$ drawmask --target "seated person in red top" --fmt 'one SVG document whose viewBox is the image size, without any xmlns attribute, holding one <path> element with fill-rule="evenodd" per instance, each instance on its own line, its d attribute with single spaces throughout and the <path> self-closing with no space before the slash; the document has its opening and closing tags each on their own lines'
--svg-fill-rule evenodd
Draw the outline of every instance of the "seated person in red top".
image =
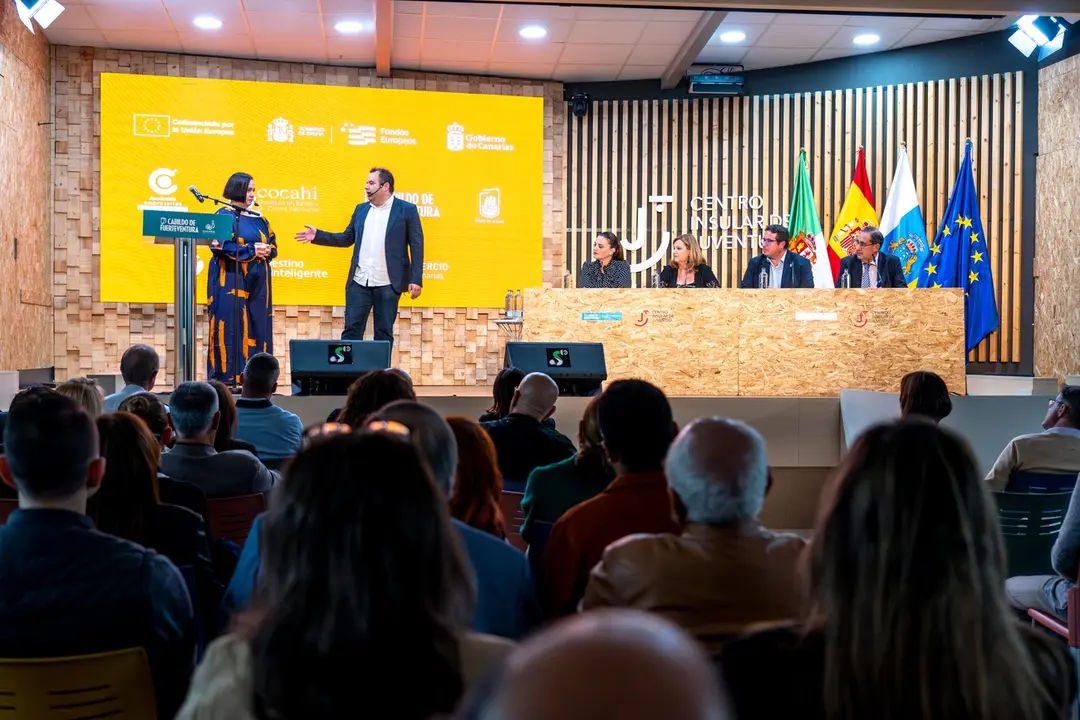
<svg viewBox="0 0 1080 720">
<path fill-rule="evenodd" d="M 616 472 L 616 478 L 601 494 L 572 508 L 554 525 L 541 562 L 540 581 L 542 600 L 551 615 L 574 613 L 583 596 L 592 568 L 599 562 L 606 547 L 614 541 L 635 533 L 681 533 L 682 526 L 676 516 L 663 468 L 664 458 L 677 431 L 668 399 L 659 388 L 640 380 L 620 380 L 611 384 L 599 399 L 598 417 L 603 446 L 609 462 Z"/>
</svg>

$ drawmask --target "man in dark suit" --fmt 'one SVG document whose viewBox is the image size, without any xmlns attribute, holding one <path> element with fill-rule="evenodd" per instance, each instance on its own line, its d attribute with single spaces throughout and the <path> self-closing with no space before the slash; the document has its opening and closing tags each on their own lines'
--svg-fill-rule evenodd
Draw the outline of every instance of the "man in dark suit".
<svg viewBox="0 0 1080 720">
<path fill-rule="evenodd" d="M 836 284 L 837 288 L 844 287 L 846 271 L 850 279 L 849 288 L 902 288 L 907 287 L 899 258 L 881 251 L 884 236 L 877 227 L 869 226 L 859 233 L 859 238 L 856 243 L 856 254 L 842 259 Z"/>
<path fill-rule="evenodd" d="M 762 234 L 762 254 L 751 258 L 739 288 L 814 288 L 814 283 L 812 267 L 807 259 L 796 253 L 787 251 L 790 237 L 787 228 L 781 225 L 769 225 Z"/>
<path fill-rule="evenodd" d="M 330 233 L 308 225 L 294 237 L 298 242 L 337 247 L 355 246 L 346 286 L 345 328 L 341 339 L 359 340 L 363 338 L 369 313 L 374 309 L 375 339 L 393 342 L 393 325 L 396 320 L 400 296 L 407 291 L 414 300 L 421 294 L 423 270 L 423 233 L 416 205 L 394 197 L 394 177 L 386 168 L 375 167 L 371 170 L 365 185 L 368 202 L 356 206 L 346 230 L 340 233 Z"/>
</svg>

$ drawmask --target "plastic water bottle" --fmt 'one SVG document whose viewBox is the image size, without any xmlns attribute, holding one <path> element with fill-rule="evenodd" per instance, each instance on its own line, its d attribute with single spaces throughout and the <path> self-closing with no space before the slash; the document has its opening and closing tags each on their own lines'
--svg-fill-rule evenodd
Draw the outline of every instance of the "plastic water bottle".
<svg viewBox="0 0 1080 720">
<path fill-rule="evenodd" d="M 767 269 L 764 266 L 759 273 L 759 289 L 765 289 L 769 287 L 769 274 Z"/>
<path fill-rule="evenodd" d="M 851 288 L 851 278 L 849 270 L 845 268 L 841 274 L 840 283 L 841 288 Z"/>
</svg>

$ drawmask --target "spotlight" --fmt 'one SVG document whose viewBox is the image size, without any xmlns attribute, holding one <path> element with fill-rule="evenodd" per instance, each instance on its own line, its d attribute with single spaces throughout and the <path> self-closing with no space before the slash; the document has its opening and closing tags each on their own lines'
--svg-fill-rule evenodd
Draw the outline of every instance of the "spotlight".
<svg viewBox="0 0 1080 720">
<path fill-rule="evenodd" d="M 57 0 L 14 0 L 19 17 L 27 28 L 34 32 L 31 20 L 35 20 L 42 28 L 48 28 L 59 16 L 65 9 Z"/>
<path fill-rule="evenodd" d="M 1009 39 L 1010 43 L 1028 58 L 1037 50 L 1040 61 L 1060 49 L 1063 45 L 1067 22 L 1062 18 L 1051 16 L 1024 15 L 1015 25 L 1017 29 Z"/>
<path fill-rule="evenodd" d="M 570 98 L 570 107 L 572 114 L 576 117 L 583 118 L 588 114 L 589 106 L 589 97 L 587 93 L 581 92 L 574 92 Z"/>
</svg>

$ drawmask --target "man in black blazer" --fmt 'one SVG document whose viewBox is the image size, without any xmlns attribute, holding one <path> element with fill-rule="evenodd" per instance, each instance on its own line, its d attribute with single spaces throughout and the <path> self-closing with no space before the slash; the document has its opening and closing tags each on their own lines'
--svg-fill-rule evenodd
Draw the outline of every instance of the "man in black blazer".
<svg viewBox="0 0 1080 720">
<path fill-rule="evenodd" d="M 842 259 L 836 285 L 837 289 L 844 286 L 845 272 L 850 275 L 850 288 L 903 288 L 907 287 L 899 258 L 881 251 L 884 237 L 879 228 L 869 226 L 860 232 L 855 254 Z M 869 270 L 868 277 L 864 278 L 864 268 Z"/>
<path fill-rule="evenodd" d="M 787 251 L 790 237 L 787 228 L 781 225 L 768 225 L 762 235 L 762 254 L 751 258 L 739 287 L 753 289 L 762 287 L 762 279 L 765 278 L 764 287 L 771 288 L 814 288 L 813 272 L 810 262 L 799 254 Z"/>
<path fill-rule="evenodd" d="M 368 202 L 356 206 L 346 229 L 340 233 L 330 233 L 308 225 L 294 237 L 298 242 L 337 247 L 355 246 L 346 285 L 345 328 L 341 338 L 359 340 L 363 338 L 369 313 L 374 309 L 375 323 L 374 339 L 393 342 L 393 325 L 396 320 L 400 296 L 407 291 L 413 300 L 421 294 L 423 270 L 423 233 L 417 206 L 394 196 L 394 177 L 386 168 L 375 167 L 371 170 L 365 185 Z"/>
</svg>

